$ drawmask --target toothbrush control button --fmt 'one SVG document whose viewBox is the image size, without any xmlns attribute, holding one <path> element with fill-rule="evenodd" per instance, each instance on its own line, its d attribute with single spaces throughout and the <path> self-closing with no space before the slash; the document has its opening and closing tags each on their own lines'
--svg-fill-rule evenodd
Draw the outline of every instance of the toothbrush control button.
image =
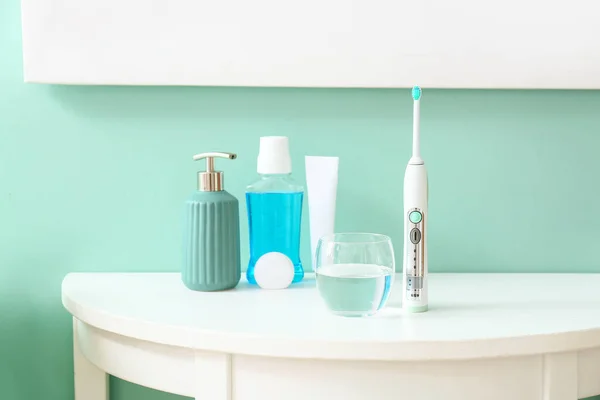
<svg viewBox="0 0 600 400">
<path fill-rule="evenodd" d="M 421 232 L 419 229 L 415 228 L 413 228 L 410 233 L 410 240 L 413 244 L 417 244 L 420 242 L 421 238 Z"/>
<path fill-rule="evenodd" d="M 409 218 L 412 223 L 417 224 L 422 221 L 422 214 L 418 211 L 413 211 L 409 214 Z"/>
</svg>

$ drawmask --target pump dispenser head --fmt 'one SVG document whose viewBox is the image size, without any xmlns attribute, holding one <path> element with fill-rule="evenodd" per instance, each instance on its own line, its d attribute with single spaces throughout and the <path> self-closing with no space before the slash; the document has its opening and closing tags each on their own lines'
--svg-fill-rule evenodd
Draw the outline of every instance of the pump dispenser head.
<svg viewBox="0 0 600 400">
<path fill-rule="evenodd" d="M 218 152 L 209 152 L 198 154 L 193 156 L 194 161 L 205 159 L 206 161 L 206 171 L 202 172 L 198 172 L 198 190 L 212 192 L 223 190 L 223 171 L 215 171 L 214 166 L 214 158 L 224 158 L 232 160 L 237 158 L 237 155 L 232 153 Z"/>
</svg>

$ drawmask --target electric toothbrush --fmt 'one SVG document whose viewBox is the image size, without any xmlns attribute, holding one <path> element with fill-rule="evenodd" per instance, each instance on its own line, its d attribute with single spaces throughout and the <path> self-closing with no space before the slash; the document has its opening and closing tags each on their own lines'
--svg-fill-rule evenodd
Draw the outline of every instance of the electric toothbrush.
<svg viewBox="0 0 600 400">
<path fill-rule="evenodd" d="M 420 100 L 422 96 L 422 90 L 417 85 L 412 88 L 412 96 L 414 101 L 413 118 L 413 152 L 405 171 L 404 184 L 404 249 L 403 272 L 403 309 L 408 312 L 423 312 L 428 310 L 428 292 L 427 237 L 427 230 L 426 225 L 428 217 L 428 181 L 426 168 L 420 154 Z"/>
</svg>

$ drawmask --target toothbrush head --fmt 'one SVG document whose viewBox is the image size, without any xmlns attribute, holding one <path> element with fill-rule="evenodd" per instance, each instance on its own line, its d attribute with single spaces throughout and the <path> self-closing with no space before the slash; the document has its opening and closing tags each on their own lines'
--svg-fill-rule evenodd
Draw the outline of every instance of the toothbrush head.
<svg viewBox="0 0 600 400">
<path fill-rule="evenodd" d="M 412 96 L 415 101 L 420 100 L 420 99 L 422 95 L 422 91 L 420 87 L 418 86 L 414 86 L 412 89 Z"/>
</svg>

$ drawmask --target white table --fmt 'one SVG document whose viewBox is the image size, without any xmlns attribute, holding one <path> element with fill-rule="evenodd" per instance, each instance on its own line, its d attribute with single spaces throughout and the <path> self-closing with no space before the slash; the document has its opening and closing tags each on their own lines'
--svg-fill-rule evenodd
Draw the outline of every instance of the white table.
<svg viewBox="0 0 600 400">
<path fill-rule="evenodd" d="M 187 290 L 176 273 L 74 273 L 66 276 L 62 285 L 63 304 L 73 316 L 76 400 L 107 400 L 107 374 L 151 388 L 204 400 L 404 400 L 538 400 L 573 400 L 600 393 L 600 274 L 431 274 L 430 279 L 431 309 L 428 313 L 404 315 L 398 307 L 400 285 L 397 280 L 387 309 L 375 317 L 363 319 L 336 317 L 327 312 L 317 294 L 312 276 L 296 287 L 280 291 L 268 291 L 252 288 L 243 282 L 235 291 L 204 293 Z"/>
</svg>

